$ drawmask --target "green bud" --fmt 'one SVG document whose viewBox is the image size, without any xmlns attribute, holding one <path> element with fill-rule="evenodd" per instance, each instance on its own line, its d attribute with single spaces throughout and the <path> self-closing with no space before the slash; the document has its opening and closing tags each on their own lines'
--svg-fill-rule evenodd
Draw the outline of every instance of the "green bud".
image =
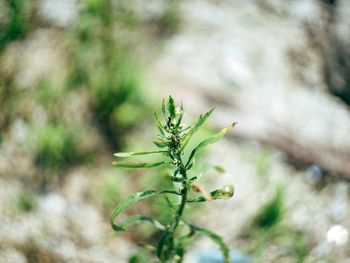
<svg viewBox="0 0 350 263">
<path fill-rule="evenodd" d="M 174 258 L 175 262 L 181 262 L 181 257 L 179 255 L 175 255 Z"/>
<path fill-rule="evenodd" d="M 224 192 L 224 193 L 228 195 L 230 197 L 232 197 L 234 194 L 234 186 L 232 185 L 226 185 L 222 188 Z"/>
</svg>

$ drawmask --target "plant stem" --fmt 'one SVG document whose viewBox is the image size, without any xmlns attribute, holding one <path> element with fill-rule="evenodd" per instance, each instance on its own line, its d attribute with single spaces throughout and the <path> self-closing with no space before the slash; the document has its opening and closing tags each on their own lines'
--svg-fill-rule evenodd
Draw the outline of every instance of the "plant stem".
<svg viewBox="0 0 350 263">
<path fill-rule="evenodd" d="M 176 232 L 175 231 L 182 216 L 187 200 L 187 194 L 188 190 L 184 182 L 183 184 L 183 189 L 181 190 L 182 194 L 180 206 L 176 214 L 175 220 L 172 225 L 172 232 Z"/>
<path fill-rule="evenodd" d="M 181 193 L 181 202 L 179 208 L 176 213 L 174 221 L 169 229 L 170 230 L 172 236 L 174 234 L 177 228 L 183 214 L 184 210 L 187 200 L 188 188 L 186 184 L 187 175 L 185 167 L 183 164 L 181 156 L 181 154 L 177 154 L 176 157 L 178 165 L 177 166 L 179 172 L 183 177 Z"/>
</svg>

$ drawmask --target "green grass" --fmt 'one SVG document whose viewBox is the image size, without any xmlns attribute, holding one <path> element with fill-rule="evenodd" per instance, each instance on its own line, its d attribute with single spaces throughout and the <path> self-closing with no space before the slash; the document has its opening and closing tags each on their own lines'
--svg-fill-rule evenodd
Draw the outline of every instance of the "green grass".
<svg viewBox="0 0 350 263">
<path fill-rule="evenodd" d="M 39 131 L 36 139 L 35 152 L 35 164 L 39 167 L 46 170 L 57 170 L 66 168 L 70 165 L 80 162 L 84 160 L 84 154 L 79 153 L 78 148 L 78 143 L 77 132 L 72 129 L 71 127 L 67 127 L 62 125 L 50 125 Z"/>
<path fill-rule="evenodd" d="M 0 51 L 5 48 L 7 44 L 23 37 L 27 31 L 27 21 L 26 12 L 28 8 L 28 4 L 26 1 L 18 0 L 7 0 L 5 5 L 8 9 L 8 19 L 4 26 L 0 29 Z"/>
<path fill-rule="evenodd" d="M 24 191 L 21 191 L 17 194 L 16 199 L 16 206 L 19 212 L 28 212 L 33 210 L 36 206 L 36 201 L 33 195 L 29 193 Z"/>
<path fill-rule="evenodd" d="M 276 186 L 276 191 L 272 198 L 265 203 L 252 218 L 251 223 L 245 231 L 247 233 L 247 237 L 248 244 L 245 250 L 245 252 L 251 255 L 258 263 L 260 258 L 264 256 L 270 247 L 275 247 L 286 253 L 279 255 L 279 260 L 288 259 L 288 262 L 302 263 L 308 255 L 311 249 L 307 234 L 289 225 L 287 221 L 288 217 L 288 212 L 285 206 L 284 193 L 284 187 Z"/>
<path fill-rule="evenodd" d="M 262 206 L 253 219 L 253 226 L 264 229 L 265 228 L 270 228 L 274 226 L 279 223 L 282 219 L 284 214 L 284 209 L 283 205 L 284 201 L 283 190 L 282 188 L 277 188 L 276 191 L 275 195 L 267 202 Z"/>
</svg>

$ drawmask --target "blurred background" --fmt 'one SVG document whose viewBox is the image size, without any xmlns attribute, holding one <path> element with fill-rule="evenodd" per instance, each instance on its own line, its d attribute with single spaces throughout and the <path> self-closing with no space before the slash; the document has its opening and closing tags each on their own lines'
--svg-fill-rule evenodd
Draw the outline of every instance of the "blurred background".
<svg viewBox="0 0 350 263">
<path fill-rule="evenodd" d="M 167 169 L 125 171 L 112 167 L 113 153 L 119 151 L 153 149 L 152 142 L 156 134 L 152 113 L 160 108 L 161 99 L 171 94 L 184 104 L 188 121 L 212 107 L 217 108 L 200 137 L 220 129 L 237 120 L 239 124 L 230 135 L 203 153 L 204 159 L 224 167 L 225 173 L 209 172 L 203 182 L 209 190 L 231 183 L 235 185 L 235 197 L 227 201 L 217 201 L 191 207 L 187 212 L 192 221 L 220 234 L 232 249 L 249 257 L 252 262 L 350 262 L 350 188 L 350 2 L 346 0 L 63 0 L 0 0 L 0 262 L 146 262 L 137 245 L 157 240 L 158 234 L 148 226 L 136 227 L 122 234 L 114 234 L 109 224 L 110 212 L 118 202 L 135 191 L 168 188 Z M 131 207 L 125 214 L 140 212 L 156 216 L 164 223 L 172 216 L 164 211 L 165 202 L 156 198 Z M 217 248 L 206 238 L 197 238 L 191 245 L 186 262 L 196 262 L 195 251 L 213 251 Z"/>
</svg>

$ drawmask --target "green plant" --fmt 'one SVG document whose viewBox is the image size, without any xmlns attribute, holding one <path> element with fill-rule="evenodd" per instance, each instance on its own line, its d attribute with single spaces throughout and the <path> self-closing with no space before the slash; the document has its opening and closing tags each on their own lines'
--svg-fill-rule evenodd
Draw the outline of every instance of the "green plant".
<svg viewBox="0 0 350 263">
<path fill-rule="evenodd" d="M 44 129 L 40 131 L 37 137 L 35 148 L 35 164 L 39 167 L 45 170 L 52 171 L 56 171 L 67 167 L 73 164 L 83 162 L 88 159 L 88 155 L 85 155 L 79 152 L 78 147 L 78 139 L 76 131 L 72 128 L 62 125 L 49 125 Z"/>
<path fill-rule="evenodd" d="M 143 78 L 137 62 L 133 55 L 131 40 L 124 36 L 118 37 L 120 33 L 126 31 L 132 35 L 135 16 L 131 9 L 132 4 L 128 1 L 96 0 L 84 0 L 81 4 L 80 18 L 71 33 L 72 37 L 70 52 L 69 64 L 71 65 L 67 82 L 68 89 L 74 89 L 85 87 L 91 93 L 91 111 L 101 134 L 112 149 L 122 149 L 126 136 L 135 125 L 143 119 L 145 110 L 147 106 L 146 98 L 142 93 Z"/>
<path fill-rule="evenodd" d="M 36 207 L 36 201 L 34 198 L 34 196 L 27 192 L 23 191 L 22 191 L 18 193 L 16 197 L 16 206 L 19 212 L 28 212 L 32 210 Z"/>
<path fill-rule="evenodd" d="M 9 0 L 4 2 L 2 6 L 8 13 L 8 18 L 4 25 L 0 25 L 3 28 L 0 32 L 0 51 L 5 48 L 8 43 L 16 40 L 24 36 L 27 30 L 27 25 L 26 23 L 28 19 L 26 15 L 26 12 L 29 6 L 28 4 L 23 1 L 19 0 Z"/>
<path fill-rule="evenodd" d="M 283 193 L 284 189 L 282 187 L 278 187 L 275 194 L 272 199 L 262 206 L 256 215 L 253 220 L 253 225 L 259 228 L 266 229 L 264 228 L 269 228 L 274 226 L 282 220 L 283 214 L 283 204 L 284 202 L 283 197 L 284 199 Z"/>
<path fill-rule="evenodd" d="M 156 250 L 157 256 L 161 262 L 182 262 L 185 251 L 185 246 L 187 242 L 195 233 L 199 233 L 208 237 L 219 246 L 223 254 L 225 263 L 229 263 L 229 249 L 220 236 L 204 228 L 192 224 L 186 221 L 184 217 L 184 213 L 186 205 L 192 203 L 209 201 L 217 199 L 227 199 L 233 196 L 234 190 L 233 185 L 227 185 L 220 189 L 215 190 L 209 193 L 205 191 L 203 187 L 196 182 L 200 176 L 192 175 L 190 171 L 194 164 L 197 153 L 210 144 L 216 142 L 235 126 L 236 122 L 218 133 L 202 141 L 190 151 L 187 151 L 188 144 L 192 137 L 208 118 L 213 111 L 213 109 L 204 114 L 199 116 L 198 120 L 192 125 L 187 127 L 182 123 L 184 113 L 183 106 L 177 108 L 173 99 L 170 95 L 167 104 L 163 99 L 162 110 L 164 118 L 163 124 L 155 112 L 155 119 L 159 132 L 158 139 L 153 143 L 160 149 L 155 151 L 133 152 L 116 153 L 115 156 L 122 158 L 141 155 L 160 154 L 164 156 L 163 160 L 159 160 L 155 162 L 116 161 L 113 165 L 123 168 L 151 168 L 166 165 L 173 169 L 173 173 L 169 178 L 174 184 L 174 188 L 160 191 L 150 190 L 134 193 L 117 205 L 114 210 L 111 217 L 111 224 L 113 229 L 118 232 L 125 231 L 126 228 L 141 221 L 146 221 L 154 225 L 161 233 L 159 241 Z M 115 218 L 130 205 L 140 200 L 159 195 L 165 195 L 169 208 L 174 214 L 171 221 L 167 224 L 163 224 L 154 218 L 143 215 L 136 215 L 129 218 L 120 224 L 115 224 Z M 173 197 L 177 197 L 178 203 L 174 203 L 169 197 Z"/>
<path fill-rule="evenodd" d="M 278 261 L 283 262 L 287 258 L 293 261 L 290 262 L 304 262 L 311 249 L 307 234 L 291 225 L 284 219 L 287 218 L 292 208 L 286 208 L 285 199 L 285 186 L 281 185 L 277 185 L 273 196 L 258 209 L 257 213 L 253 216 L 245 234 L 249 244 L 245 250 L 245 252 L 251 255 L 255 262 L 262 262 L 264 257 L 269 253 L 269 248 L 274 247 L 278 250 L 285 251 L 285 253 L 282 252 L 277 255 L 275 261 L 270 258 L 272 262 Z"/>
</svg>

